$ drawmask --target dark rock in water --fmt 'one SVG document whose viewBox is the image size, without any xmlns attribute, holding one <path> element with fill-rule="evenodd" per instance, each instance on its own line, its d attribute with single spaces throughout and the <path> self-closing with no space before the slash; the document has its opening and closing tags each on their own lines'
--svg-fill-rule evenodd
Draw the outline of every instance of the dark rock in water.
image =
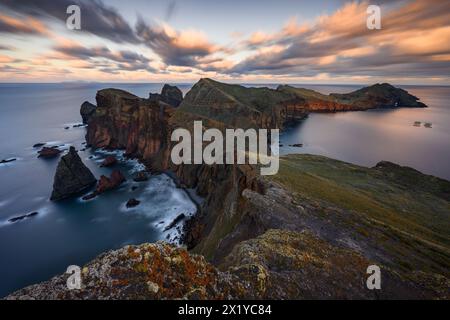
<svg viewBox="0 0 450 320">
<path fill-rule="evenodd" d="M 96 106 L 86 101 L 81 105 L 80 112 L 81 116 L 83 120 L 83 124 L 87 124 L 91 116 L 95 113 L 96 109 Z"/>
<path fill-rule="evenodd" d="M 33 145 L 33 148 L 39 148 L 44 146 L 46 144 L 44 143 L 37 143 Z"/>
<path fill-rule="evenodd" d="M 133 179 L 136 182 L 143 182 L 148 181 L 149 178 L 147 172 L 143 171 L 141 171 L 137 173 Z"/>
<path fill-rule="evenodd" d="M 102 175 L 97 186 L 96 190 L 97 194 L 100 194 L 106 192 L 106 191 L 114 189 L 121 185 L 126 180 L 122 173 L 118 170 L 114 170 L 112 173 L 110 178 L 106 177 L 107 176 Z"/>
<path fill-rule="evenodd" d="M 68 127 L 67 125 L 64 129 L 66 130 L 70 129 L 69 125 Z"/>
<path fill-rule="evenodd" d="M 303 144 L 299 143 L 295 144 L 288 145 L 291 147 L 299 147 L 299 148 L 303 147 Z"/>
<path fill-rule="evenodd" d="M 34 216 L 38 214 L 38 212 L 33 212 L 28 214 L 27 213 L 26 217 L 30 217 Z"/>
<path fill-rule="evenodd" d="M 112 190 L 120 186 L 126 179 L 123 175 L 119 170 L 114 170 L 109 178 L 103 175 L 101 176 L 96 188 L 95 191 L 87 195 L 82 198 L 84 200 L 89 200 L 94 198 L 100 194 L 101 194 L 107 191 Z"/>
<path fill-rule="evenodd" d="M 5 159 L 0 161 L 0 165 L 1 164 L 12 162 L 18 160 L 15 158 L 11 158 L 9 159 Z"/>
<path fill-rule="evenodd" d="M 52 158 L 57 156 L 62 152 L 56 147 L 44 147 L 39 151 L 38 152 L 39 156 L 37 157 L 48 158 Z"/>
<path fill-rule="evenodd" d="M 75 128 L 83 127 L 86 125 L 84 124 L 76 124 L 71 127 Z"/>
<path fill-rule="evenodd" d="M 133 191 L 137 190 L 139 188 L 136 186 L 134 186 L 130 189 Z"/>
<path fill-rule="evenodd" d="M 16 222 L 24 219 L 27 218 L 34 216 L 38 214 L 38 212 L 33 212 L 23 215 L 15 217 L 12 218 L 7 221 L 11 222 Z"/>
<path fill-rule="evenodd" d="M 109 155 L 111 156 L 107 156 L 101 164 L 101 167 L 109 167 L 115 165 L 117 162 L 117 158 L 113 156 Z"/>
<path fill-rule="evenodd" d="M 71 146 L 67 154 L 63 156 L 58 164 L 55 175 L 51 200 L 56 201 L 75 195 L 87 189 L 96 183 L 96 179 L 89 169 L 84 165 L 77 152 L 73 146 Z"/>
<path fill-rule="evenodd" d="M 86 201 L 89 200 L 93 199 L 98 195 L 94 192 L 91 193 L 90 193 L 87 195 L 82 197 L 82 200 Z"/>
<path fill-rule="evenodd" d="M 426 128 L 432 128 L 432 123 L 425 123 L 424 126 Z"/>
<path fill-rule="evenodd" d="M 154 101 L 161 101 L 174 107 L 178 107 L 182 101 L 183 100 L 183 96 L 182 92 L 178 87 L 165 84 L 161 92 L 161 94 L 154 94 L 150 93 L 149 98 L 149 100 Z"/>
<path fill-rule="evenodd" d="M 418 127 L 420 127 L 421 126 L 421 122 L 419 121 L 415 121 L 413 125 L 413 126 Z"/>
<path fill-rule="evenodd" d="M 140 203 L 140 201 L 136 199 L 132 198 L 131 200 L 130 198 L 126 204 L 127 209 L 128 208 L 132 208 L 138 206 Z"/>
<path fill-rule="evenodd" d="M 164 230 L 165 231 L 167 231 L 171 229 L 177 225 L 177 223 L 178 223 L 184 219 L 185 219 L 185 214 L 181 213 L 183 214 L 178 215 Z"/>
</svg>

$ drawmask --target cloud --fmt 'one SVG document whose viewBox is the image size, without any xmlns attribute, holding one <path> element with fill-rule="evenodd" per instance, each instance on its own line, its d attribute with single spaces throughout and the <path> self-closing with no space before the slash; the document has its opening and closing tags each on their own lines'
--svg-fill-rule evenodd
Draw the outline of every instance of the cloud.
<svg viewBox="0 0 450 320">
<path fill-rule="evenodd" d="M 0 0 L 0 7 L 16 13 L 40 19 L 55 19 L 65 24 L 68 17 L 66 11 L 68 6 L 72 5 L 76 5 L 80 6 L 82 18 L 81 21 L 81 31 L 86 32 L 120 43 L 138 43 L 139 41 L 127 21 L 120 15 L 116 9 L 106 6 L 101 0 L 43 0 Z"/>
<path fill-rule="evenodd" d="M 0 32 L 3 33 L 26 34 L 46 34 L 47 30 L 45 26 L 39 20 L 31 18 L 20 19 L 5 15 L 0 13 Z"/>
<path fill-rule="evenodd" d="M 54 59 L 64 60 L 68 59 L 79 60 L 82 62 L 90 62 L 92 66 L 109 73 L 123 71 L 132 71 L 145 70 L 151 72 L 156 72 L 156 70 L 148 64 L 152 61 L 141 54 L 129 50 L 125 50 L 113 52 L 108 48 L 104 46 L 100 46 L 89 48 L 76 43 L 65 43 L 54 47 L 55 54 L 48 57 Z M 86 64 L 80 64 L 80 68 L 85 68 Z"/>
<path fill-rule="evenodd" d="M 288 74 L 294 76 L 308 76 L 313 74 L 326 73 L 332 76 L 350 75 L 373 76 L 421 76 L 444 75 L 450 71 L 450 42 L 446 39 L 450 39 L 450 2 L 433 0 L 428 2 L 420 1 L 401 2 L 393 7 L 382 7 L 382 30 L 367 30 L 366 23 L 368 1 L 347 3 L 333 14 L 321 16 L 309 25 L 299 26 L 294 19 L 290 21 L 278 32 L 272 34 L 254 33 L 244 42 L 252 54 L 225 72 L 236 75 L 241 74 Z M 278 45 L 277 50 L 261 50 L 261 48 L 271 48 Z"/>
<path fill-rule="evenodd" d="M 180 32 L 176 31 L 167 25 L 150 25 L 146 23 L 140 18 L 137 23 L 136 28 L 137 35 L 142 39 L 143 43 L 150 48 L 161 57 L 164 62 L 169 65 L 180 66 L 194 66 L 198 64 L 198 60 L 211 54 L 219 50 L 219 48 L 210 43 L 207 39 L 206 35 L 201 32 L 193 30 L 182 31 Z"/>
</svg>

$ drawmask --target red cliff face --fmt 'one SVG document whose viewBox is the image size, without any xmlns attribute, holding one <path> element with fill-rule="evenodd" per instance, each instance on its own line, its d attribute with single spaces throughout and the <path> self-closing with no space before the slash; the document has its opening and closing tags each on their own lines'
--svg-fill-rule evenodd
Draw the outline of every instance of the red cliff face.
<svg viewBox="0 0 450 320">
<path fill-rule="evenodd" d="M 86 139 L 88 144 L 96 148 L 119 149 L 125 149 L 127 154 L 135 156 L 144 159 L 148 159 L 157 153 L 160 149 L 167 136 L 167 122 L 173 110 L 170 106 L 165 106 L 140 98 L 122 90 L 110 89 L 106 89 L 98 92 L 96 97 L 97 105 L 95 112 L 91 117 L 89 121 Z"/>
</svg>

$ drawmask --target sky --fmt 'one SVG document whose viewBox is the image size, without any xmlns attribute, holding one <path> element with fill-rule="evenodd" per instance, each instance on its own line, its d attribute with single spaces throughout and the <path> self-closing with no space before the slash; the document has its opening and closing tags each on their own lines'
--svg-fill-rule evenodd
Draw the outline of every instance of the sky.
<svg viewBox="0 0 450 320">
<path fill-rule="evenodd" d="M 0 0 L 0 82 L 50 82 L 73 81 L 118 82 L 156 82 L 189 83 L 207 77 L 221 81 L 241 83 L 301 83 L 334 84 L 370 84 L 380 82 L 401 84 L 450 85 L 450 0 L 388 0 L 368 1 L 244 0 L 234 1 L 202 0 Z M 81 11 L 81 30 L 71 30 L 66 26 L 67 6 L 78 5 Z M 379 5 L 381 9 L 381 29 L 369 30 L 366 26 L 368 5 Z"/>
</svg>

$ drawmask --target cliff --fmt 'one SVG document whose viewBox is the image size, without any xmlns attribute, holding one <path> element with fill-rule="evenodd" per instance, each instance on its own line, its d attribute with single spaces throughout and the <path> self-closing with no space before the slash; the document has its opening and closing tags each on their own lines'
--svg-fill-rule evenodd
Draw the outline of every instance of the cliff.
<svg viewBox="0 0 450 320">
<path fill-rule="evenodd" d="M 122 148 L 131 156 L 138 157 L 155 170 L 171 170 L 185 186 L 195 188 L 206 200 L 197 215 L 186 223 L 184 240 L 190 252 L 181 254 L 188 261 L 205 258 L 199 265 L 183 262 L 183 268 L 168 263 L 174 258 L 179 262 L 179 249 L 160 244 L 120 249 L 101 256 L 88 266 L 88 286 L 79 293 L 81 298 L 287 298 L 448 298 L 450 255 L 448 215 L 450 207 L 448 196 L 449 182 L 425 175 L 412 169 L 384 163 L 372 168 L 365 168 L 318 156 L 289 156 L 281 158 L 279 174 L 272 177 L 260 177 L 256 165 L 173 165 L 169 159 L 171 143 L 169 133 L 176 127 L 191 129 L 192 120 L 202 120 L 205 127 L 282 128 L 285 121 L 299 119 L 312 111 L 359 110 L 363 108 L 394 106 L 422 106 L 417 99 L 399 89 L 377 85 L 345 95 L 322 95 L 313 91 L 283 86 L 276 90 L 224 84 L 208 79 L 202 79 L 189 91 L 179 107 L 175 109 L 114 89 L 98 91 L 96 112 L 89 119 L 87 142 L 94 148 Z M 28 288 L 14 294 L 10 298 L 33 297 L 54 297 L 52 292 L 64 294 L 60 298 L 79 297 L 74 293 L 63 293 L 64 276 L 59 276 L 49 282 Z M 383 273 L 383 290 L 374 292 L 365 288 L 366 269 L 369 264 L 379 264 Z M 109 274 L 91 275 L 89 266 L 98 264 L 116 266 L 120 269 Z M 214 275 L 206 280 L 190 277 L 206 270 Z M 104 283 L 104 291 L 98 292 L 89 283 Z M 122 257 L 113 264 L 109 259 L 118 255 Z M 360 105 L 369 97 L 374 97 L 368 105 Z M 153 251 L 147 259 L 141 250 Z M 173 279 L 178 286 L 164 286 Z M 161 278 L 160 270 L 164 270 L 169 276 Z"/>
<path fill-rule="evenodd" d="M 422 174 L 409 168 L 381 163 L 373 168 L 362 167 L 319 156 L 305 155 L 292 155 L 281 158 L 280 174 L 261 181 L 265 186 L 265 191 L 257 192 L 245 187 L 235 203 L 234 211 L 207 212 L 205 219 L 215 220 L 213 228 L 192 252 L 163 243 L 129 246 L 102 254 L 82 268 L 82 290 L 66 290 L 67 275 L 59 275 L 46 282 L 25 288 L 6 297 L 10 299 L 264 299 L 415 299 L 434 298 L 447 299 L 450 286 L 449 269 L 450 262 L 448 212 L 450 205 L 447 194 L 450 182 Z M 370 291 L 365 285 L 367 267 L 373 264 L 380 266 L 382 273 L 382 290 Z M 212 257 L 207 260 L 199 252 Z M 429 185 L 434 180 L 439 184 Z"/>
<path fill-rule="evenodd" d="M 167 105 L 161 105 L 156 102 L 143 99 L 124 91 L 115 89 L 105 89 L 99 91 L 96 96 L 97 106 L 94 113 L 90 117 L 88 124 L 88 130 L 86 138 L 88 144 L 96 148 L 119 149 L 125 149 L 127 154 L 136 156 L 142 159 L 148 159 L 156 154 L 161 148 L 167 136 L 167 122 L 174 109 Z"/>
<path fill-rule="evenodd" d="M 280 85 L 276 90 L 284 93 L 293 95 L 299 99 L 303 99 L 305 108 L 308 112 L 326 112 L 349 111 L 366 110 L 378 108 L 393 108 L 398 107 L 423 108 L 427 106 L 417 100 L 420 100 L 406 91 L 386 83 L 381 84 L 377 84 L 357 90 L 353 92 L 345 94 L 339 94 L 333 93 L 329 95 L 324 95 L 313 90 L 301 88 L 297 88 L 286 85 Z"/>
</svg>

